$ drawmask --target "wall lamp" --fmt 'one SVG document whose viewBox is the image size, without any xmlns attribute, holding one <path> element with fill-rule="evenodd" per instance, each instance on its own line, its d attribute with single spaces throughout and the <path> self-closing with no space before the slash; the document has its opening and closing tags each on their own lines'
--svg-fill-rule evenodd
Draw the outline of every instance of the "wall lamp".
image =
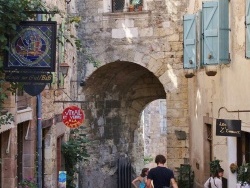
<svg viewBox="0 0 250 188">
<path fill-rule="evenodd" d="M 71 1 L 72 0 L 65 0 L 65 1 L 68 5 Z"/>
<path fill-rule="evenodd" d="M 68 71 L 70 66 L 66 63 L 64 63 L 66 62 L 62 63 L 59 65 L 60 69 L 60 71 L 65 79 L 66 75 L 67 77 Z"/>
</svg>

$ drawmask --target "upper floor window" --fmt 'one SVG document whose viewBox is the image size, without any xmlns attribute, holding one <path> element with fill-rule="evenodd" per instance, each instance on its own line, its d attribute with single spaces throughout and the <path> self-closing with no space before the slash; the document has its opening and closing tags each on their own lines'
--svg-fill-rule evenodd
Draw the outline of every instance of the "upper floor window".
<svg viewBox="0 0 250 188">
<path fill-rule="evenodd" d="M 137 9 L 138 10 L 139 10 L 139 6 L 143 6 L 143 0 L 112 0 L 112 12 L 127 12 L 129 8 L 129 7 L 133 6 L 136 12 Z"/>
</svg>

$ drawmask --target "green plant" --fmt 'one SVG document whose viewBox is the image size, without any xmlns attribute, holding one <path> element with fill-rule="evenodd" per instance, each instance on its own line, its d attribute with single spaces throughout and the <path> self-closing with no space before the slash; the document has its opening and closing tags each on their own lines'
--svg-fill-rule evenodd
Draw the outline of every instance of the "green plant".
<svg viewBox="0 0 250 188">
<path fill-rule="evenodd" d="M 151 156 L 145 156 L 144 159 L 144 164 L 147 164 L 153 161 L 153 157 Z"/>
<path fill-rule="evenodd" d="M 210 162 L 210 173 L 213 177 L 215 175 L 216 171 L 220 168 L 221 168 L 220 164 L 221 160 L 214 160 Z"/>
<path fill-rule="evenodd" d="M 246 163 L 240 166 L 239 167 L 237 171 L 237 181 L 243 185 L 250 184 L 250 164 L 248 163 Z"/>
<path fill-rule="evenodd" d="M 81 128 L 71 130 L 71 135 L 68 141 L 62 144 L 62 153 L 64 154 L 65 160 L 65 169 L 67 172 L 67 188 L 75 188 L 74 180 L 74 176 L 75 172 L 77 172 L 76 164 L 81 161 L 86 160 L 87 160 L 89 156 L 87 152 L 86 145 L 88 142 L 88 141 L 85 134 L 82 134 L 81 131 L 82 128 L 80 127 Z"/>
<path fill-rule="evenodd" d="M 24 179 L 23 181 L 19 183 L 19 188 L 37 188 L 37 184 L 35 179 L 31 178 L 27 178 L 29 179 Z"/>
<path fill-rule="evenodd" d="M 0 118 L 0 126 L 4 124 L 9 123 L 14 120 L 13 119 L 13 115 L 9 113 L 5 114 L 5 112 L 3 112 L 3 104 L 5 99 L 6 101 L 7 96 L 6 92 L 10 90 L 13 94 L 15 92 L 19 84 L 15 83 L 11 83 L 9 87 L 7 89 L 6 87 L 4 78 L 4 74 L 2 66 L 3 64 L 3 57 L 5 52 L 8 51 L 7 43 L 8 41 L 8 36 L 16 34 L 16 28 L 21 21 L 25 21 L 26 20 L 35 18 L 35 14 L 31 14 L 30 11 L 41 10 L 45 9 L 45 7 L 41 2 L 40 0 L 0 0 Z"/>
<path fill-rule="evenodd" d="M 179 172 L 178 181 L 178 187 L 185 188 L 191 188 L 193 187 L 194 179 L 194 172 L 192 170 L 190 165 L 188 164 L 181 164 L 180 168 L 178 168 Z"/>
</svg>

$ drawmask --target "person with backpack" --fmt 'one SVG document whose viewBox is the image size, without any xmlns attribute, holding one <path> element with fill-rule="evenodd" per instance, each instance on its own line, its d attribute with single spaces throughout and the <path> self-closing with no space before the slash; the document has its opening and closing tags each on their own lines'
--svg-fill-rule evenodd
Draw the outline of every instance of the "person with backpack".
<svg viewBox="0 0 250 188">
<path fill-rule="evenodd" d="M 143 168 L 141 173 L 140 176 L 139 176 L 132 181 L 133 186 L 136 188 L 146 188 L 146 184 L 147 176 L 149 169 L 150 168 Z M 137 187 L 136 183 L 139 182 L 139 187 Z"/>
</svg>

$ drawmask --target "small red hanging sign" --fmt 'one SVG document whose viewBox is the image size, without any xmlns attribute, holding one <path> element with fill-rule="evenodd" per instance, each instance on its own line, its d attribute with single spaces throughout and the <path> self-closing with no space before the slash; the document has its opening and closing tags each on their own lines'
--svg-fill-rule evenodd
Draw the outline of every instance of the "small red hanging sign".
<svg viewBox="0 0 250 188">
<path fill-rule="evenodd" d="M 80 126 L 83 122 L 85 117 L 84 114 L 84 113 L 79 107 L 75 106 L 71 106 L 65 109 L 64 110 L 62 114 L 63 123 L 68 127 L 72 128 L 76 128 Z"/>
</svg>

